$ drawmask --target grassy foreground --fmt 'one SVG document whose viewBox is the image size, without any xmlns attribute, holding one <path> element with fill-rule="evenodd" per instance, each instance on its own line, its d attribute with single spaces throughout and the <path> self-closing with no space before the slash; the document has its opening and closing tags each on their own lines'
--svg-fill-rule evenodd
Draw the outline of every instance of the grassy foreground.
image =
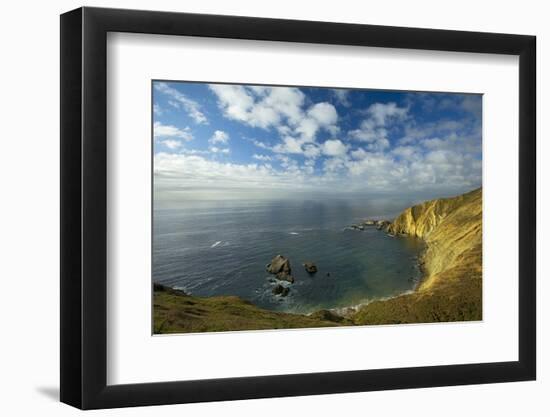
<svg viewBox="0 0 550 417">
<path fill-rule="evenodd" d="M 264 310 L 236 296 L 196 297 L 158 284 L 154 284 L 153 330 L 155 334 L 270 329 L 304 328 L 338 326 L 482 320 L 482 189 L 477 190 L 452 198 L 432 200 L 407 209 L 388 226 L 388 233 L 413 235 L 425 240 L 427 247 L 421 259 L 424 277 L 415 292 L 386 300 L 371 302 L 345 318 L 326 310 L 322 310 L 309 315 L 290 314 Z"/>
<path fill-rule="evenodd" d="M 205 297 L 198 297 L 187 295 L 181 291 L 175 290 L 155 284 L 154 289 L 154 333 L 177 333 L 245 330 L 305 328 L 335 326 L 345 322 L 352 324 L 348 320 L 324 311 L 309 316 L 303 315 L 274 312 L 262 309 L 245 300 L 235 296 Z"/>
</svg>

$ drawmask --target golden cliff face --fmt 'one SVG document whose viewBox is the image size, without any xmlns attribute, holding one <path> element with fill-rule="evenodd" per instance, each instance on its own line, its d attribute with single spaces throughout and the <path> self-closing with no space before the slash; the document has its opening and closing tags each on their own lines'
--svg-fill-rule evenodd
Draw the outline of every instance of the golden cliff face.
<svg viewBox="0 0 550 417">
<path fill-rule="evenodd" d="M 444 284 L 443 279 L 451 279 L 453 270 L 461 270 L 469 265 L 470 274 L 467 278 L 477 277 L 481 280 L 482 254 L 482 190 L 480 189 L 451 200 L 456 204 L 441 221 L 439 225 L 425 237 L 428 247 L 425 256 L 425 266 L 428 278 L 419 289 L 428 289 L 431 285 Z M 442 273 L 448 271 L 446 275 Z"/>
<path fill-rule="evenodd" d="M 456 197 L 431 200 L 409 208 L 402 212 L 390 225 L 388 229 L 389 233 L 404 233 L 423 238 L 428 235 L 441 224 L 447 222 L 450 215 L 456 215 L 459 211 L 464 219 L 464 214 L 468 219 L 477 220 L 472 217 L 481 216 L 482 189 L 480 188 Z M 481 223 L 481 217 L 477 218 Z"/>
<path fill-rule="evenodd" d="M 423 258 L 425 272 L 427 276 L 420 289 L 425 289 L 434 283 L 434 277 L 441 272 L 451 268 L 458 262 L 464 262 L 464 256 L 477 248 L 479 252 L 479 262 L 481 267 L 482 219 L 482 192 L 481 188 L 456 197 L 429 201 L 407 209 L 389 226 L 388 231 L 395 234 L 403 233 L 423 238 L 427 244 L 427 249 Z"/>
<path fill-rule="evenodd" d="M 482 188 L 456 197 L 433 200 L 408 208 L 389 225 L 388 232 L 394 234 L 406 234 L 423 238 L 427 246 L 421 260 L 424 273 L 424 279 L 414 293 L 383 301 L 374 302 L 362 308 L 356 315 L 355 321 L 362 324 L 470 320 L 481 320 L 482 304 Z"/>
</svg>

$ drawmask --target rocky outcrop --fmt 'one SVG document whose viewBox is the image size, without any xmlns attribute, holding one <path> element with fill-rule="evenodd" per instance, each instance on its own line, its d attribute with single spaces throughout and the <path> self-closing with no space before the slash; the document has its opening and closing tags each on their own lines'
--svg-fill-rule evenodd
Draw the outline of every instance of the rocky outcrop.
<svg viewBox="0 0 550 417">
<path fill-rule="evenodd" d="M 277 279 L 287 281 L 293 284 L 294 279 L 291 273 L 291 268 L 289 259 L 288 259 L 281 255 L 277 255 L 272 259 L 271 263 L 266 266 L 266 271 L 271 274 L 274 274 Z"/>
<path fill-rule="evenodd" d="M 292 283 L 296 282 L 295 281 L 294 277 L 292 275 L 285 273 L 279 273 L 275 275 L 278 280 L 286 281 Z"/>
<path fill-rule="evenodd" d="M 273 286 L 272 293 L 275 295 L 282 295 L 280 296 L 285 297 L 289 294 L 290 290 L 289 288 L 284 286 L 280 284 L 277 284 L 274 288 Z"/>
<path fill-rule="evenodd" d="M 310 274 L 315 274 L 318 270 L 316 265 L 312 262 L 305 262 L 303 265 L 307 273 L 308 272 Z"/>
<path fill-rule="evenodd" d="M 184 296 L 187 295 L 185 291 L 166 286 L 162 284 L 155 282 L 153 282 L 153 291 L 166 292 L 175 295 L 180 295 Z"/>
<path fill-rule="evenodd" d="M 349 228 L 362 231 L 369 227 L 375 227 L 379 230 L 383 230 L 382 229 L 386 230 L 387 228 L 391 223 L 389 220 L 385 220 L 381 219 L 377 220 L 372 219 L 368 219 L 361 222 L 363 223 L 349 225 Z"/>
<path fill-rule="evenodd" d="M 376 228 L 379 230 L 386 230 L 389 226 L 392 223 L 388 220 L 378 220 L 376 223 Z"/>
</svg>

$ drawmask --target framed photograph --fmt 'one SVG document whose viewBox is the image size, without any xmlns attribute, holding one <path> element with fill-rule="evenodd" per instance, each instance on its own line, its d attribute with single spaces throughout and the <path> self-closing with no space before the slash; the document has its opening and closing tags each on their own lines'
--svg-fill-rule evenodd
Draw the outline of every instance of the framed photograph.
<svg viewBox="0 0 550 417">
<path fill-rule="evenodd" d="M 81 8 L 61 15 L 61 401 L 83 409 L 165 404 L 531 380 L 536 378 L 535 37 L 530 36 L 242 17 L 92 8 Z"/>
</svg>

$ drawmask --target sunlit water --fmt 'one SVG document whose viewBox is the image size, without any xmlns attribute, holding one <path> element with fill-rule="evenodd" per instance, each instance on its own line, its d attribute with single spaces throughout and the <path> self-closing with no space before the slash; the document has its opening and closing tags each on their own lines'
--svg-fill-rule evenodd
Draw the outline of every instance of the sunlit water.
<svg viewBox="0 0 550 417">
<path fill-rule="evenodd" d="M 392 296 L 411 290 L 420 274 L 417 265 L 417 257 L 424 245 L 417 239 L 405 237 L 392 237 L 374 228 L 358 231 L 346 229 L 349 225 L 371 216 L 382 218 L 392 216 L 401 209 L 392 205 L 356 204 L 341 202 L 286 201 L 282 202 L 213 202 L 195 203 L 176 209 L 154 209 L 153 266 L 153 281 L 183 289 L 187 292 L 198 296 L 237 295 L 261 307 L 272 310 L 307 313 L 322 308 L 337 308 L 360 304 L 374 299 Z M 271 275 L 265 272 L 265 267 L 277 253 L 289 258 L 295 280 L 287 297 L 273 296 Z M 318 273 L 309 276 L 301 264 L 306 261 L 312 261 L 318 266 Z"/>
</svg>

